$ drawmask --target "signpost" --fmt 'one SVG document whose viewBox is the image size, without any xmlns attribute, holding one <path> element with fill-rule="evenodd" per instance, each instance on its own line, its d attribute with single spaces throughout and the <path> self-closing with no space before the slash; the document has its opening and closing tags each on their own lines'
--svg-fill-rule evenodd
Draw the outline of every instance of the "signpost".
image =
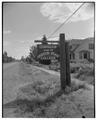
<svg viewBox="0 0 97 120">
<path fill-rule="evenodd" d="M 70 72 L 70 68 L 69 53 L 69 47 L 68 42 L 65 41 L 65 34 L 60 34 L 60 73 L 61 85 L 61 89 L 65 90 L 64 89 L 67 87 L 65 86 L 69 86 L 70 88 L 71 83 Z"/>
<path fill-rule="evenodd" d="M 65 35 L 64 34 L 60 34 L 60 76 L 61 84 L 61 88 L 63 91 L 66 87 L 66 54 L 65 56 L 66 52 L 65 46 L 66 48 L 65 43 Z"/>
<path fill-rule="evenodd" d="M 69 46 L 67 41 L 65 44 L 65 50 L 66 54 L 65 52 L 66 58 L 66 85 L 70 87 L 71 83 L 70 70 L 70 61 L 69 50 Z"/>
<path fill-rule="evenodd" d="M 39 42 L 43 44 L 39 44 L 37 45 L 38 51 L 38 53 L 37 58 L 40 59 L 45 59 L 43 60 L 48 59 L 53 60 L 57 58 L 57 59 L 60 58 L 60 72 L 61 88 L 63 90 L 65 90 L 66 86 L 70 86 L 71 84 L 70 72 L 70 68 L 69 53 L 69 49 L 68 42 L 65 41 L 65 34 L 60 34 L 59 39 L 59 41 L 47 41 L 46 37 L 44 36 L 42 41 L 37 40 L 34 42 Z M 47 44 L 49 43 L 58 43 L 56 44 Z"/>
</svg>

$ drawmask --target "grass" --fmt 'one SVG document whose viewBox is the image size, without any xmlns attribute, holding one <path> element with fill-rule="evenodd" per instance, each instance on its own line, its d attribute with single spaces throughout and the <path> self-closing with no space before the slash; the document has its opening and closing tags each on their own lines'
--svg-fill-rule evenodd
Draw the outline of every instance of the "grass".
<svg viewBox="0 0 97 120">
<path fill-rule="evenodd" d="M 71 87 L 66 87 L 66 90 L 64 91 L 60 90 L 60 83 L 57 79 L 56 81 L 53 79 L 48 79 L 50 80 L 40 81 L 35 81 L 31 84 L 26 85 L 20 88 L 19 89 L 17 96 L 17 102 L 18 110 L 22 112 L 24 114 L 26 112 L 33 112 L 31 113 L 35 115 L 34 116 L 40 117 L 39 116 L 43 117 L 47 116 L 45 114 L 45 109 L 48 110 L 46 109 L 56 103 L 57 98 L 58 99 L 63 99 L 60 97 L 64 94 L 66 95 L 76 91 L 80 89 L 86 89 L 86 88 L 85 84 L 81 82 L 82 83 L 76 83 L 76 81 L 72 81 L 71 83 Z M 38 109 L 38 114 L 37 112 Z"/>
</svg>

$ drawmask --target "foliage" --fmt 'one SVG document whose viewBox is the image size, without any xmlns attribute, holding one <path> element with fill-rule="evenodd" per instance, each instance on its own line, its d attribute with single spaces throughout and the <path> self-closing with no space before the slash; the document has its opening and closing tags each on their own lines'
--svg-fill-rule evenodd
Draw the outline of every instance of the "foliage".
<svg viewBox="0 0 97 120">
<path fill-rule="evenodd" d="M 94 67 L 81 67 L 78 72 L 76 76 L 75 77 L 83 81 L 85 81 L 89 83 L 90 84 L 95 84 L 94 75 L 95 77 L 95 72 Z"/>
<path fill-rule="evenodd" d="M 26 60 L 25 58 L 26 62 L 31 64 L 32 63 L 37 60 L 37 47 L 35 46 L 31 46 L 29 54 L 26 58 Z"/>
<path fill-rule="evenodd" d="M 15 60 L 15 58 L 8 56 L 6 51 L 5 50 L 2 56 L 4 58 L 2 58 L 4 63 L 7 62 L 11 62 Z"/>
</svg>

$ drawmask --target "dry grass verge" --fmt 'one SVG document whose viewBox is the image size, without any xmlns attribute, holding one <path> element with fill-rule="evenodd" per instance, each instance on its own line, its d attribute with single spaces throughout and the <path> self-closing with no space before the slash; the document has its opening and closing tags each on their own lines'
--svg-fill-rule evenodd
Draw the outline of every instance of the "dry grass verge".
<svg viewBox="0 0 97 120">
<path fill-rule="evenodd" d="M 10 103 L 5 105 L 7 107 L 17 107 L 17 110 L 14 112 L 18 113 L 18 117 L 36 117 L 40 118 L 43 117 L 61 117 L 59 118 L 64 117 L 80 117 L 82 116 L 75 106 L 71 103 L 71 99 L 69 102 L 68 96 L 72 95 L 72 93 L 81 90 L 83 91 L 87 89 L 87 87 L 85 83 L 80 81 L 72 80 L 71 87 L 66 87 L 66 91 L 65 92 L 60 90 L 60 83 L 57 79 L 56 82 L 52 77 L 52 80 L 47 81 L 36 81 L 31 84 L 26 85 L 19 88 L 17 95 L 17 99 L 14 101 Z M 70 112 L 71 111 L 73 112 Z"/>
<path fill-rule="evenodd" d="M 64 94 L 66 95 L 70 93 L 71 93 L 80 89 L 87 89 L 85 83 L 81 82 L 72 81 L 71 86 L 72 87 L 67 87 L 65 92 L 60 90 L 60 83 L 57 79 L 56 81 L 52 79 L 53 80 L 45 81 L 46 82 L 40 81 L 35 81 L 34 83 L 26 85 L 19 89 L 17 96 L 17 104 L 19 112 L 21 111 L 23 113 L 28 112 L 32 112 L 33 115 L 33 112 L 36 117 L 37 115 L 37 113 L 35 112 L 38 108 L 39 116 L 37 117 L 42 116 L 43 116 L 43 111 L 46 111 L 42 109 L 45 109 L 55 103 L 58 98 L 62 98 L 60 97 Z M 68 92 L 68 88 L 70 88 L 69 90 Z M 44 116 L 45 118 L 45 115 Z"/>
</svg>

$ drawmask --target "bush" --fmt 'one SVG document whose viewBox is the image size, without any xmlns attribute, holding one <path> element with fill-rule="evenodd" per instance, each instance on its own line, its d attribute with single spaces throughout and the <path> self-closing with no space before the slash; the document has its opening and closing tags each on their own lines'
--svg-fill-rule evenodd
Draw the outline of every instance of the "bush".
<svg viewBox="0 0 97 120">
<path fill-rule="evenodd" d="M 71 73 L 74 73 L 78 71 L 79 69 L 79 67 L 71 67 L 70 70 Z"/>
<path fill-rule="evenodd" d="M 91 63 L 94 63 L 94 59 L 91 58 L 87 60 Z"/>
<path fill-rule="evenodd" d="M 88 82 L 90 84 L 94 84 L 94 78 L 95 72 L 94 68 L 90 67 L 84 67 L 86 68 L 82 67 L 81 67 L 78 72 L 76 76 L 75 77 L 81 80 Z"/>
</svg>

